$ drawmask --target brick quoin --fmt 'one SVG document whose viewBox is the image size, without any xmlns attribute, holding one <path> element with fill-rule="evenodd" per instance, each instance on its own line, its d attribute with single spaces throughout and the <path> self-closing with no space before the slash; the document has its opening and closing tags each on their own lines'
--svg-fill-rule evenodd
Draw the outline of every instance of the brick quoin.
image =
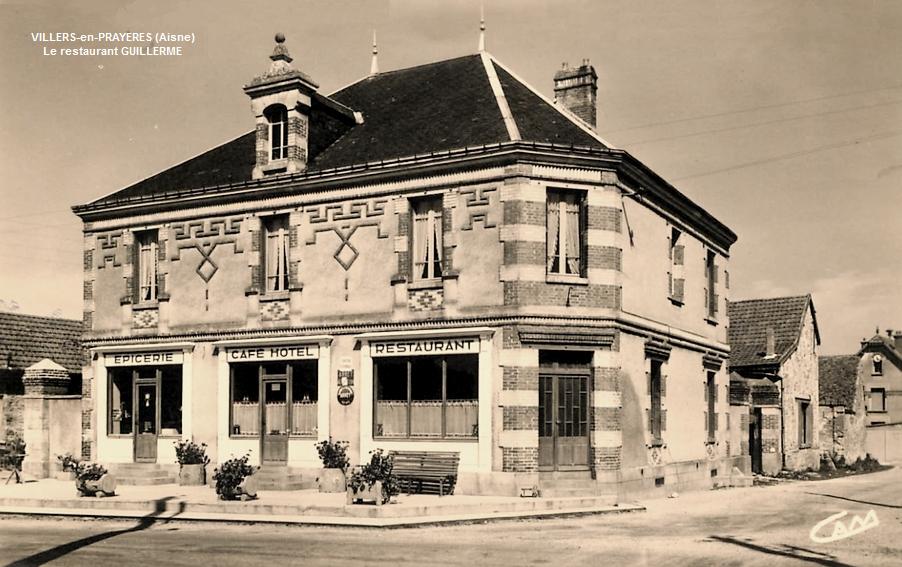
<svg viewBox="0 0 902 567">
<path fill-rule="evenodd" d="M 620 382 L 619 378 L 620 372 L 620 368 L 606 367 L 596 367 L 593 369 L 594 387 L 594 391 L 620 391 Z"/>
<path fill-rule="evenodd" d="M 610 269 L 619 271 L 622 270 L 622 250 L 616 247 L 602 246 L 595 246 L 589 245 L 587 252 L 587 260 L 588 268 Z"/>
<path fill-rule="evenodd" d="M 504 281 L 504 305 L 544 305 L 567 306 L 569 301 L 569 306 L 616 309 L 620 309 L 621 291 L 620 286 L 593 284 L 586 286 L 575 286 L 529 281 Z"/>
<path fill-rule="evenodd" d="M 93 311 L 85 311 L 83 314 L 83 330 L 87 332 L 91 331 L 93 328 Z"/>
<path fill-rule="evenodd" d="M 545 243 L 541 242 L 517 241 L 505 241 L 503 249 L 504 265 L 519 264 L 527 264 L 544 266 L 546 262 L 546 248 Z"/>
<path fill-rule="evenodd" d="M 93 250 L 85 250 L 84 253 L 84 271 L 88 272 L 92 270 L 93 266 Z"/>
<path fill-rule="evenodd" d="M 529 390 L 538 391 L 538 385 L 539 369 L 530 367 L 504 367 L 502 373 L 502 390 Z"/>
<path fill-rule="evenodd" d="M 620 469 L 621 465 L 621 447 L 593 447 L 591 450 L 591 457 L 595 470 L 600 471 L 616 471 Z"/>
<path fill-rule="evenodd" d="M 606 230 L 620 233 L 622 231 L 621 218 L 622 214 L 621 209 L 616 207 L 594 206 L 589 206 L 587 211 L 588 223 L 588 228 L 593 229 Z"/>
<path fill-rule="evenodd" d="M 779 421 L 778 416 L 774 415 L 768 415 L 764 416 L 763 415 L 762 426 L 763 429 L 779 429 Z"/>
<path fill-rule="evenodd" d="M 92 299 L 93 295 L 93 281 L 85 281 L 83 284 L 83 299 L 88 300 Z"/>
<path fill-rule="evenodd" d="M 521 348 L 521 343 L 519 339 L 519 334 L 516 328 L 512 326 L 506 326 L 502 328 L 502 347 L 506 349 L 517 348 Z"/>
<path fill-rule="evenodd" d="M 622 431 L 622 412 L 621 408 L 595 408 L 593 413 L 592 428 L 593 431 Z"/>
<path fill-rule="evenodd" d="M 516 447 L 514 448 L 502 448 L 502 472 L 538 472 L 538 448 L 526 448 Z"/>
<path fill-rule="evenodd" d="M 519 430 L 538 430 L 538 407 L 520 406 L 507 406 L 503 408 L 503 429 L 508 431 Z"/>
<path fill-rule="evenodd" d="M 537 225 L 544 226 L 546 222 L 546 206 L 545 202 L 525 201 L 514 200 L 516 201 L 505 201 L 503 212 L 503 224 L 507 225 L 514 224 Z"/>
</svg>

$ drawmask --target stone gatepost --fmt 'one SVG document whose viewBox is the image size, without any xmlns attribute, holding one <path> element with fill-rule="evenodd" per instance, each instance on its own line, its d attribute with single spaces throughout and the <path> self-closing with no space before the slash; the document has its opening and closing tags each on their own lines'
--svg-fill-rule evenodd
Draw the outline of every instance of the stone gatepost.
<svg viewBox="0 0 902 567">
<path fill-rule="evenodd" d="M 68 424 L 55 422 L 51 417 L 52 411 L 51 405 L 53 400 L 61 398 L 65 399 L 73 396 L 66 396 L 70 379 L 68 370 L 49 359 L 44 359 L 26 369 L 23 378 L 25 394 L 23 398 L 23 438 L 26 444 L 26 457 L 23 463 L 23 472 L 34 477 L 43 478 L 50 476 L 51 462 L 56 460 L 56 456 L 51 454 L 51 438 L 60 433 L 59 427 L 80 430 L 80 422 Z"/>
</svg>

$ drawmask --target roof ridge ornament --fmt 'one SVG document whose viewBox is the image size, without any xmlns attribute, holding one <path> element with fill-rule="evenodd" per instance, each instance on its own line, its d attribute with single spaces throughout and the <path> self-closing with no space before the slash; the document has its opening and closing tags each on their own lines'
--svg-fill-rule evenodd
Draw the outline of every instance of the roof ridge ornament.
<svg viewBox="0 0 902 567">
<path fill-rule="evenodd" d="M 372 56 L 371 63 L 370 75 L 374 75 L 379 73 L 377 56 L 378 54 L 377 42 L 376 31 L 374 27 L 373 32 Z"/>
<path fill-rule="evenodd" d="M 485 29 L 484 4 L 481 4 L 480 9 L 480 30 L 478 46 L 478 52 L 483 52 L 486 50 L 485 45 Z"/>
<path fill-rule="evenodd" d="M 293 58 L 291 57 L 285 44 L 286 36 L 281 32 L 277 32 L 274 37 L 276 44 L 271 55 L 269 56 L 272 61 L 267 75 L 272 76 L 287 73 L 294 70 L 291 64 Z"/>
</svg>

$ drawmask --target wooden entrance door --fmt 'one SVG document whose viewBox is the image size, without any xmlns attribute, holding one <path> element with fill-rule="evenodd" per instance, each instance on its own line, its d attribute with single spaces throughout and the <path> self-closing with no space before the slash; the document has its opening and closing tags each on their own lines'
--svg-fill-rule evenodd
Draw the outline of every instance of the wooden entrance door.
<svg viewBox="0 0 902 567">
<path fill-rule="evenodd" d="M 263 399 L 262 424 L 262 462 L 279 463 L 287 462 L 289 426 L 288 390 L 288 381 L 286 376 L 278 378 L 266 378 L 262 380 Z"/>
<path fill-rule="evenodd" d="M 539 382 L 539 470 L 552 471 L 587 470 L 589 450 L 588 423 L 589 410 L 588 375 L 541 375 Z"/>
<path fill-rule="evenodd" d="M 750 411 L 749 418 L 749 452 L 751 459 L 751 464 L 752 472 L 760 474 L 763 473 L 762 456 L 762 413 L 760 408 L 755 408 Z"/>
<path fill-rule="evenodd" d="M 156 462 L 157 456 L 157 442 L 159 423 L 159 388 L 157 380 L 148 381 L 142 380 L 136 380 L 134 388 L 134 399 L 137 406 L 133 414 L 135 419 L 133 427 L 135 433 L 134 442 L 134 462 Z"/>
</svg>

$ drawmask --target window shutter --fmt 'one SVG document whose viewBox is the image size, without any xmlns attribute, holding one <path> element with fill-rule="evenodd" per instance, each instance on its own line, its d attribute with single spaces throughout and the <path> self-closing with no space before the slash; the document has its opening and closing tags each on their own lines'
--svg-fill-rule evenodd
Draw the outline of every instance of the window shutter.
<svg viewBox="0 0 902 567">
<path fill-rule="evenodd" d="M 718 390 L 716 386 L 716 381 L 713 390 L 714 397 L 714 401 L 715 405 L 719 401 Z"/>
<path fill-rule="evenodd" d="M 729 272 L 725 270 L 724 271 L 724 287 L 729 290 L 730 285 Z"/>
<path fill-rule="evenodd" d="M 651 434 L 653 434 L 654 428 L 653 430 L 652 415 L 650 408 L 645 410 L 646 415 L 646 419 L 647 431 Z"/>
<path fill-rule="evenodd" d="M 708 386 L 707 381 L 703 381 L 703 401 L 706 402 L 708 401 Z"/>
<path fill-rule="evenodd" d="M 662 374 L 660 377 L 660 395 L 662 398 L 666 396 L 667 375 Z"/>
<path fill-rule="evenodd" d="M 707 432 L 708 428 L 708 412 L 706 411 L 703 412 L 704 418 L 704 426 L 703 430 Z"/>
<path fill-rule="evenodd" d="M 704 294 L 704 298 L 703 303 L 705 307 L 706 313 L 707 314 L 709 306 L 709 296 L 708 292 L 707 287 L 703 289 Z"/>
<path fill-rule="evenodd" d="M 712 269 L 713 281 L 715 284 L 718 283 L 718 279 L 719 267 L 717 264 L 714 264 Z"/>
<path fill-rule="evenodd" d="M 579 206 L 579 237 L 580 239 L 578 248 L 580 256 L 580 277 L 588 277 L 588 210 L 587 197 L 585 193 L 580 193 Z"/>
<path fill-rule="evenodd" d="M 729 431 L 731 428 L 731 421 L 730 414 L 728 411 L 726 414 L 725 412 L 726 429 Z"/>
<path fill-rule="evenodd" d="M 677 245 L 673 247 L 673 264 L 681 266 L 684 265 L 684 245 Z"/>
<path fill-rule="evenodd" d="M 674 285 L 674 281 L 673 274 L 669 271 L 667 272 L 668 282 L 668 286 L 669 294 L 671 297 L 675 297 Z"/>
<path fill-rule="evenodd" d="M 683 301 L 684 297 L 685 284 L 685 280 L 682 278 L 677 278 L 673 280 L 673 297 L 679 301 Z"/>
<path fill-rule="evenodd" d="M 648 395 L 651 395 L 652 391 L 651 378 L 651 372 L 647 370 L 646 374 L 647 392 Z"/>
<path fill-rule="evenodd" d="M 668 410 L 662 409 L 660 413 L 660 428 L 661 432 L 667 431 L 666 430 L 666 419 L 667 411 Z"/>
<path fill-rule="evenodd" d="M 667 237 L 667 241 L 668 259 L 672 262 L 674 258 L 674 249 L 671 237 L 669 236 Z"/>
<path fill-rule="evenodd" d="M 718 431 L 719 427 L 719 415 L 721 414 L 715 413 L 714 416 L 714 432 Z"/>
<path fill-rule="evenodd" d="M 805 411 L 800 401 L 798 404 L 798 411 L 799 415 L 797 416 L 798 426 L 798 445 L 800 446 L 804 444 L 805 437 L 805 433 L 804 422 L 805 416 L 801 414 Z"/>
<path fill-rule="evenodd" d="M 717 294 L 712 294 L 712 300 L 713 304 L 711 309 L 712 313 L 716 314 L 718 313 L 718 309 L 719 297 Z"/>
</svg>

